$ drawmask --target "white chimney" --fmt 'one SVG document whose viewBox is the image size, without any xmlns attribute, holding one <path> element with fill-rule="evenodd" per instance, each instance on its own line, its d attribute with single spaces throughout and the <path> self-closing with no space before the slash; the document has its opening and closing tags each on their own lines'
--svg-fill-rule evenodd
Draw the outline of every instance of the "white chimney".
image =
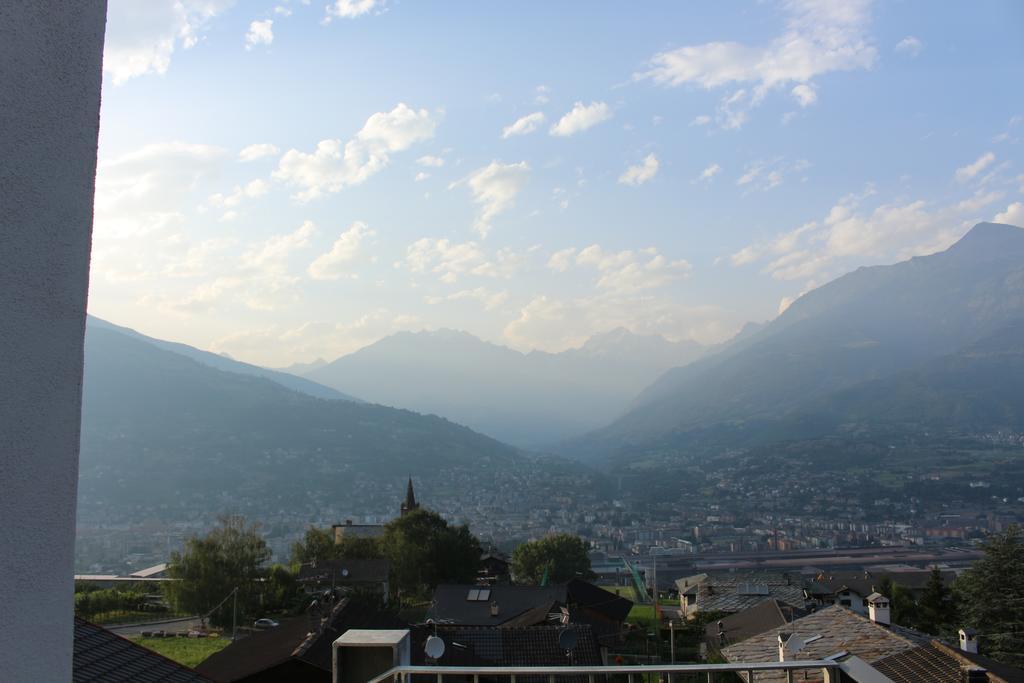
<svg viewBox="0 0 1024 683">
<path fill-rule="evenodd" d="M 778 639 L 779 661 L 784 662 L 792 659 L 802 648 L 804 643 L 800 637 L 793 633 L 779 632 Z"/>
<path fill-rule="evenodd" d="M 495 601 L 490 602 L 490 613 L 491 617 L 495 617 L 499 616 L 500 611 L 499 604 Z"/>
<path fill-rule="evenodd" d="M 867 599 L 868 605 L 869 618 L 875 623 L 883 626 L 887 626 L 891 625 L 890 609 L 890 602 L 886 597 L 874 591 Z"/>
<path fill-rule="evenodd" d="M 971 628 L 964 627 L 964 628 L 959 629 L 959 644 L 960 650 L 967 653 L 976 654 L 978 653 L 978 647 L 977 632 Z"/>
</svg>

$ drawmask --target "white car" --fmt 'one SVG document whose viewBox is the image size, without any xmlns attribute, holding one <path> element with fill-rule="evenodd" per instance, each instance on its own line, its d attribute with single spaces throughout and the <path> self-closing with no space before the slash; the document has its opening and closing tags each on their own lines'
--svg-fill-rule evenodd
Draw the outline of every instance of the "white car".
<svg viewBox="0 0 1024 683">
<path fill-rule="evenodd" d="M 274 628 L 279 626 L 279 622 L 269 618 L 262 618 L 256 620 L 253 625 L 255 628 L 262 629 L 267 629 Z"/>
</svg>

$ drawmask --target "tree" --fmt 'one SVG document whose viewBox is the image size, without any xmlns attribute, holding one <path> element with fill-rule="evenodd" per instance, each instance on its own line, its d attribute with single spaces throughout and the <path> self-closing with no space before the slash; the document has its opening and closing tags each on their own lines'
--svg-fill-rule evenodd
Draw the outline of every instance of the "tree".
<svg viewBox="0 0 1024 683">
<path fill-rule="evenodd" d="M 180 610 L 202 615 L 207 613 L 223 601 L 237 588 L 238 617 L 241 622 L 250 618 L 258 607 L 259 581 L 265 574 L 263 566 L 269 559 L 271 554 L 258 530 L 258 525 L 247 525 L 243 517 L 222 517 L 218 526 L 203 537 L 194 536 L 186 540 L 184 551 L 172 553 L 168 565 L 168 575 L 177 581 L 165 582 L 164 587 L 168 600 Z M 223 607 L 212 614 L 212 620 L 219 625 L 229 625 L 232 620 L 232 601 L 227 601 Z"/>
<path fill-rule="evenodd" d="M 349 536 L 343 536 L 340 543 L 335 542 L 333 533 L 329 530 L 310 527 L 306 532 L 302 541 L 295 542 L 292 546 L 291 562 L 293 566 L 316 561 L 317 562 L 342 558 L 351 559 L 375 559 L 383 557 L 378 539 Z"/>
<path fill-rule="evenodd" d="M 934 567 L 921 597 L 918 601 L 918 617 L 915 626 L 921 630 L 934 635 L 942 635 L 952 631 L 956 620 L 956 610 L 951 591 L 944 583 L 941 572 L 938 568 Z"/>
<path fill-rule="evenodd" d="M 907 589 L 899 584 L 895 584 L 889 576 L 885 576 L 880 581 L 876 591 L 888 598 L 890 603 L 891 619 L 894 624 L 910 627 L 914 627 L 918 619 L 918 607 L 912 593 Z"/>
<path fill-rule="evenodd" d="M 547 570 L 549 582 L 563 583 L 575 578 L 591 579 L 593 575 L 586 544 L 580 537 L 562 533 L 549 536 L 539 540 L 529 542 L 516 547 L 512 556 L 512 573 L 518 583 L 531 584 L 539 584 Z"/>
<path fill-rule="evenodd" d="M 479 541 L 471 534 L 467 526 L 451 526 L 437 513 L 423 508 L 419 508 L 391 521 L 386 526 L 380 545 L 383 555 L 391 564 L 393 585 L 407 595 L 427 596 L 439 583 L 468 583 L 475 580 L 479 568 L 482 551 Z"/>
<path fill-rule="evenodd" d="M 1024 666 L 1024 542 L 1020 526 L 1011 525 L 1004 533 L 990 535 L 983 544 L 984 556 L 957 579 L 955 586 L 960 611 L 966 626 L 974 627 L 979 633 L 979 645 L 983 654 L 1015 666 Z"/>
<path fill-rule="evenodd" d="M 291 561 L 293 565 L 297 565 L 314 561 L 323 561 L 339 557 L 339 550 L 335 543 L 333 534 L 330 530 L 311 527 L 305 533 L 303 540 L 293 543 Z"/>
</svg>

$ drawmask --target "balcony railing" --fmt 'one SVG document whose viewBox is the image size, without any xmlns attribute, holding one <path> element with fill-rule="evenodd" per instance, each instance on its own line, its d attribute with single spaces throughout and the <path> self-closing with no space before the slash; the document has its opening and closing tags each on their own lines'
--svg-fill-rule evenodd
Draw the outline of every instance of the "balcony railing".
<svg viewBox="0 0 1024 683">
<path fill-rule="evenodd" d="M 480 683 L 481 678 L 516 683 L 518 679 L 536 680 L 545 677 L 549 683 L 557 683 L 568 678 L 579 680 L 585 677 L 588 683 L 602 683 L 612 677 L 632 683 L 655 680 L 671 683 L 706 679 L 709 683 L 735 680 L 727 674 L 738 674 L 748 683 L 755 683 L 764 676 L 763 680 L 778 680 L 780 671 L 788 683 L 794 683 L 796 672 L 812 671 L 818 674 L 814 679 L 829 683 L 838 683 L 842 680 L 860 683 L 892 683 L 888 678 L 853 657 L 854 661 L 814 660 L 782 662 L 635 666 L 481 667 L 398 666 L 372 679 L 366 683 L 412 683 L 416 681 L 428 681 L 430 676 L 440 683 L 448 676 L 463 680 L 472 679 L 474 683 Z"/>
</svg>

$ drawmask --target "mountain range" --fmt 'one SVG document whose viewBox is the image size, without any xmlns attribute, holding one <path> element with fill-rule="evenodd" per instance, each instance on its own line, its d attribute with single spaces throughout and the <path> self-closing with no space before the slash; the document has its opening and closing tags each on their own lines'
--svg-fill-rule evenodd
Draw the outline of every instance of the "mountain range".
<svg viewBox="0 0 1024 683">
<path fill-rule="evenodd" d="M 80 511 L 86 518 L 123 520 L 128 510 L 138 519 L 155 513 L 172 520 L 220 509 L 255 512 L 269 508 L 295 514 L 315 514 L 338 509 L 371 511 L 381 506 L 383 486 L 394 486 L 396 495 L 406 476 L 452 478 L 468 472 L 532 467 L 516 449 L 441 418 L 351 400 L 316 396 L 333 391 L 282 373 L 272 373 L 181 345 L 154 340 L 90 316 L 86 332 L 79 494 Z"/>
<path fill-rule="evenodd" d="M 396 333 L 355 352 L 302 373 L 305 378 L 375 403 L 440 415 L 505 442 L 524 448 L 541 448 L 597 428 L 620 416 L 635 396 L 668 369 L 690 363 L 703 354 L 706 348 L 692 341 L 671 342 L 662 337 L 638 335 L 621 328 L 591 338 L 580 347 L 557 353 L 535 351 L 524 353 L 480 340 L 467 332 L 443 329 L 437 331 Z"/>
<path fill-rule="evenodd" d="M 868 434 L 895 429 L 982 433 L 987 430 L 1024 430 L 1024 230 L 1008 225 L 981 223 L 946 251 L 890 265 L 858 269 L 802 296 L 776 319 L 687 366 L 670 370 L 637 396 L 627 413 L 607 426 L 567 443 L 562 452 L 602 457 L 654 450 L 679 450 L 701 444 L 723 448 L 827 434 Z"/>
</svg>

